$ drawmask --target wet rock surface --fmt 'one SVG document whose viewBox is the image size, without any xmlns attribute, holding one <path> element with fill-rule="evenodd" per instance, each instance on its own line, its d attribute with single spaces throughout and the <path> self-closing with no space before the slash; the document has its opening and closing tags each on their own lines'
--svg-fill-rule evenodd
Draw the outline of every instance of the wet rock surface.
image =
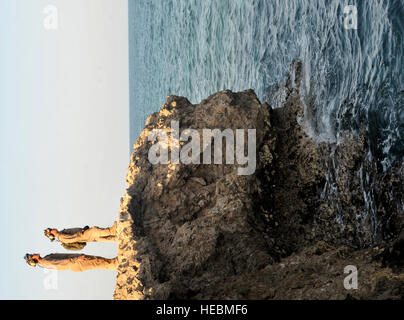
<svg viewBox="0 0 404 320">
<path fill-rule="evenodd" d="M 170 95 L 160 110 L 147 119 L 145 128 L 136 142 L 127 173 L 128 188 L 121 200 L 118 228 L 119 246 L 117 280 L 114 299 L 377 299 L 402 299 L 404 286 L 403 261 L 403 164 L 399 163 L 387 172 L 378 172 L 377 167 L 368 156 L 365 132 L 355 136 L 348 133 L 338 145 L 316 144 L 302 129 L 303 109 L 300 101 L 299 88 L 301 64 L 294 62 L 289 76 L 272 96 L 281 97 L 281 108 L 273 109 L 269 104 L 260 102 L 252 90 L 235 93 L 228 90 L 216 93 L 194 106 L 186 98 Z M 196 129 L 202 138 L 202 129 L 256 129 L 256 171 L 250 175 L 238 175 L 239 164 L 194 164 L 172 163 L 151 165 L 147 154 L 155 142 L 147 140 L 152 129 L 164 129 L 170 138 L 166 147 L 171 150 L 173 138 L 177 138 L 171 127 L 171 120 L 179 121 L 180 132 L 187 128 Z M 355 265 L 359 273 L 359 290 L 346 290 L 343 285 L 345 265 Z M 371 197 L 374 206 L 369 211 L 367 197 Z M 222 147 L 225 156 L 226 143 Z"/>
</svg>

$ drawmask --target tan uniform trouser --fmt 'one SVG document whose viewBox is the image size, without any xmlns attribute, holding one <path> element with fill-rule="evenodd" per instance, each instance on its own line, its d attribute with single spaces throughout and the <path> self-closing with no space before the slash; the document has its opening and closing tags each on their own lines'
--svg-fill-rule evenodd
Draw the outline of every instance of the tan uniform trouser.
<svg viewBox="0 0 404 320">
<path fill-rule="evenodd" d="M 45 268 L 57 270 L 70 270 L 76 272 L 80 272 L 88 270 L 97 269 L 116 270 L 118 262 L 116 257 L 111 259 L 95 256 L 88 255 L 66 254 L 51 254 L 41 259 L 40 264 Z"/>
<path fill-rule="evenodd" d="M 113 227 L 105 228 L 93 227 L 88 229 L 83 232 L 78 232 L 74 234 L 70 235 L 60 233 L 57 237 L 59 241 L 67 244 L 71 243 L 80 242 L 92 242 L 113 241 L 117 241 L 116 233 L 116 229 L 117 225 L 115 221 Z"/>
</svg>

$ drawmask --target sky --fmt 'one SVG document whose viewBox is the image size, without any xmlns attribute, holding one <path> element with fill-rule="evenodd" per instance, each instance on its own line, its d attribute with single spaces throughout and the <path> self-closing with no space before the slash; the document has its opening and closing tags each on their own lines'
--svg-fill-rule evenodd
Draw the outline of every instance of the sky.
<svg viewBox="0 0 404 320">
<path fill-rule="evenodd" d="M 126 169 L 129 161 L 129 91 L 128 62 L 128 23 L 127 0 L 0 0 L 0 225 L 2 229 L 0 240 L 2 259 L 0 266 L 0 299 L 112 299 L 115 283 L 115 271 L 94 270 L 78 273 L 67 271 L 52 271 L 47 273 L 45 269 L 28 267 L 23 260 L 24 253 L 38 253 L 42 255 L 67 252 L 57 242 L 52 243 L 43 236 L 43 230 L 48 227 L 60 229 L 71 227 L 93 226 L 108 227 L 118 218 L 120 198 L 124 193 Z M 117 243 L 89 243 L 82 253 L 115 258 L 117 252 Z"/>
</svg>

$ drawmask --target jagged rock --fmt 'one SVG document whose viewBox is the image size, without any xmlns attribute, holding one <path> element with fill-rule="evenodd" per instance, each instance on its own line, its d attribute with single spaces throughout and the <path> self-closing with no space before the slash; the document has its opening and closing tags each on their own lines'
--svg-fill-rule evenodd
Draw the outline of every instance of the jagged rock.
<svg viewBox="0 0 404 320">
<path fill-rule="evenodd" d="M 245 273 L 240 275 L 232 276 L 217 283 L 202 294 L 195 295 L 196 299 L 214 299 L 218 297 L 232 299 L 280 299 L 284 300 L 309 299 L 344 300 L 349 299 L 361 300 L 376 299 L 402 299 L 404 295 L 404 273 L 394 273 L 392 269 L 383 267 L 380 259 L 374 259 L 384 249 L 374 248 L 355 250 L 347 246 L 332 246 L 321 241 L 305 248 L 301 252 L 295 253 L 283 259 L 278 263 L 272 264 L 254 273 Z M 358 272 L 358 289 L 345 289 L 343 280 L 350 274 L 344 272 L 346 266 L 354 265 Z"/>
<path fill-rule="evenodd" d="M 213 95 L 198 105 L 193 105 L 183 97 L 170 96 L 160 111 L 149 117 L 145 128 L 136 143 L 127 177 L 129 187 L 122 203 L 118 230 L 119 234 L 119 256 L 120 263 L 115 298 L 155 299 L 176 298 L 190 298 L 219 279 L 242 272 L 259 270 L 273 261 L 269 253 L 263 233 L 253 227 L 253 223 L 261 223 L 262 218 L 254 216 L 254 195 L 260 188 L 255 175 L 238 175 L 238 164 L 186 164 L 151 165 L 148 159 L 148 152 L 152 144 L 147 138 L 152 129 L 164 129 L 170 128 L 172 120 L 179 120 L 180 131 L 186 128 L 198 129 L 202 138 L 202 129 L 238 129 L 243 128 L 256 129 L 257 150 L 260 150 L 267 132 L 270 128 L 269 106 L 265 104 L 261 104 L 252 90 L 236 94 L 227 90 Z M 266 156 L 270 158 L 270 145 L 268 141 L 265 146 Z M 130 286 L 126 283 L 129 276 L 133 279 Z M 172 132 L 167 129 L 168 135 L 172 138 Z"/>
<path fill-rule="evenodd" d="M 377 167 L 368 157 L 365 131 L 356 136 L 347 132 L 342 141 L 334 146 L 326 143 L 317 144 L 306 134 L 301 125 L 304 114 L 300 100 L 299 87 L 302 70 L 300 62 L 293 62 L 291 73 L 270 97 L 269 102 L 282 108 L 272 108 L 269 104 L 260 102 L 252 90 L 235 93 L 228 90 L 216 93 L 194 106 L 185 97 L 169 96 L 160 110 L 148 118 L 144 129 L 135 144 L 127 174 L 128 189 L 121 200 L 118 228 L 119 247 L 117 281 L 114 299 L 168 299 L 172 298 L 221 299 L 358 299 L 403 298 L 402 245 L 398 238 L 403 226 L 403 163 L 387 173 L 377 173 Z M 171 127 L 171 120 L 179 121 L 180 131 L 189 128 L 196 129 L 202 138 L 202 129 L 256 129 L 256 171 L 250 175 L 238 175 L 239 164 L 186 164 L 180 163 L 150 164 L 148 153 L 155 142 L 147 139 L 154 129 L 163 129 L 170 138 L 166 145 L 168 149 L 185 143 L 179 141 Z M 344 267 L 349 264 L 355 264 L 363 275 L 360 290 L 353 292 L 343 289 Z M 373 211 L 367 210 L 366 191 L 372 196 L 377 208 Z M 368 181 L 366 174 L 374 180 Z M 223 143 L 223 156 L 226 147 Z"/>
</svg>

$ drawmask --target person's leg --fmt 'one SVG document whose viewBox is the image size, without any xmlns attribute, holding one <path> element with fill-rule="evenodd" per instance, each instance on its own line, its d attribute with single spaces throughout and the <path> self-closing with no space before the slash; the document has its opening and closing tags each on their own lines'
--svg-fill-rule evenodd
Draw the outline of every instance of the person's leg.
<svg viewBox="0 0 404 320">
<path fill-rule="evenodd" d="M 115 270 L 117 269 L 118 262 L 118 258 L 112 258 L 112 259 L 101 257 L 95 256 L 83 255 L 76 259 L 72 262 L 71 270 L 73 271 L 80 272 L 88 270 L 96 269 Z"/>
<path fill-rule="evenodd" d="M 115 242 L 119 239 L 116 238 L 118 237 L 114 235 L 110 235 L 112 236 L 102 237 L 97 241 L 102 242 L 100 241 L 105 242 Z"/>
<path fill-rule="evenodd" d="M 83 232 L 82 236 L 79 238 L 81 238 L 80 242 L 103 241 L 116 241 L 116 230 L 117 224 L 118 223 L 114 222 L 113 226 L 108 228 L 104 228 L 94 227 L 90 228 Z"/>
</svg>

